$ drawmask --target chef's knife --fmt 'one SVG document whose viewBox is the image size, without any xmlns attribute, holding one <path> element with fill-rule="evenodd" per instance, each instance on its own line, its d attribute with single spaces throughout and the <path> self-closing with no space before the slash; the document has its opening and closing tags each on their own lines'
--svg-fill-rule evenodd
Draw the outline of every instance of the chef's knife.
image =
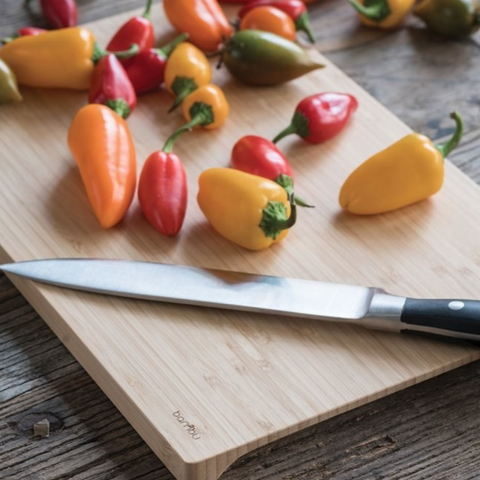
<svg viewBox="0 0 480 480">
<path fill-rule="evenodd" d="M 145 262 L 92 259 L 48 259 L 0 265 L 2 271 L 39 282 L 72 289 L 103 294 L 164 302 L 255 312 L 320 320 L 351 323 L 373 329 L 405 333 L 417 333 L 479 341 L 480 337 L 480 302 L 471 300 L 437 299 L 428 300 L 408 298 L 387 294 L 383 289 L 326 283 L 308 280 L 246 274 L 227 271 Z"/>
</svg>

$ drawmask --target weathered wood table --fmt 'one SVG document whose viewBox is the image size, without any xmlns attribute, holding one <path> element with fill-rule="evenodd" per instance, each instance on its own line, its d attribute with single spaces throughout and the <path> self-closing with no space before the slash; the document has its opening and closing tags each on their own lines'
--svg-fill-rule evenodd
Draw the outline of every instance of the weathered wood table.
<svg viewBox="0 0 480 480">
<path fill-rule="evenodd" d="M 104 479 L 174 479 L 171 475 L 9 281 L 0 273 L 0 478 L 5 480 Z M 285 479 L 403 479 L 479 479 L 480 473 L 480 363 L 475 363 L 327 421 L 263 448 L 239 460 L 222 476 L 224 480 Z M 450 159 L 476 181 L 480 183 L 480 64 L 479 37 L 459 42 L 446 41 L 427 32 L 413 18 L 400 30 L 387 33 L 361 28 L 349 6 L 343 0 L 324 0 L 311 7 L 311 17 L 320 50 L 415 130 L 425 133 L 438 140 L 452 128 L 447 114 L 455 108 L 463 113 L 466 123 L 466 138 Z M 30 11 L 18 0 L 0 0 L 0 37 L 9 36 L 19 27 L 30 24 L 43 25 L 34 1 Z M 141 6 L 144 0 L 79 0 L 81 22 L 86 22 Z M 51 422 L 51 436 L 43 439 L 33 436 L 33 424 L 45 418 Z"/>
</svg>

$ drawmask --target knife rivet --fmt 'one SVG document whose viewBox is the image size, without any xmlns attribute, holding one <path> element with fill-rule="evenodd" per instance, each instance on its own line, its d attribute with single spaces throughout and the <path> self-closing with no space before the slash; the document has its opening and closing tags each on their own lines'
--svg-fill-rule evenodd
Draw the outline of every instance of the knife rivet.
<svg viewBox="0 0 480 480">
<path fill-rule="evenodd" d="M 465 305 L 463 302 L 459 301 L 451 301 L 448 305 L 448 307 L 452 310 L 461 310 Z"/>
</svg>

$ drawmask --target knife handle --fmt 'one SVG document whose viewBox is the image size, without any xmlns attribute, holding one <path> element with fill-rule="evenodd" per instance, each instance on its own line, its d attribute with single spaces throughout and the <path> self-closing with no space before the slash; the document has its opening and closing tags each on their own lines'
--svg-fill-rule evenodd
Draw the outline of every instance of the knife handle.
<svg viewBox="0 0 480 480">
<path fill-rule="evenodd" d="M 407 298 L 403 307 L 400 319 L 401 321 L 401 333 L 412 333 L 457 338 L 476 341 L 480 341 L 480 301 L 466 300 L 430 299 L 417 299 Z"/>
</svg>

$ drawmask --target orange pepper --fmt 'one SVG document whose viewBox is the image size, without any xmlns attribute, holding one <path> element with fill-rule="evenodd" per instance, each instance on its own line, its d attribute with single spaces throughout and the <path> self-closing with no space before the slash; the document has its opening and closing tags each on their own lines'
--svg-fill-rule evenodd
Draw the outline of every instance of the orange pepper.
<svg viewBox="0 0 480 480">
<path fill-rule="evenodd" d="M 73 119 L 68 135 L 68 145 L 77 163 L 91 205 L 102 227 L 109 228 L 115 225 L 123 218 L 133 199 L 136 182 L 136 159 L 134 143 L 127 124 L 124 119 L 107 107 L 99 104 L 91 104 L 82 108 Z"/>
<path fill-rule="evenodd" d="M 227 38 L 228 39 L 233 34 L 233 30 L 228 21 L 220 6 L 216 0 L 164 0 L 164 9 L 167 17 L 172 25 L 181 33 L 185 32 L 189 34 L 189 40 L 201 49 L 210 52 L 217 51 Z"/>
<path fill-rule="evenodd" d="M 259 30 L 273 33 L 283 37 L 291 41 L 295 41 L 296 31 L 296 27 L 294 21 L 288 14 L 277 8 L 269 6 L 259 6 L 251 10 L 241 19 L 240 30 Z"/>
</svg>

